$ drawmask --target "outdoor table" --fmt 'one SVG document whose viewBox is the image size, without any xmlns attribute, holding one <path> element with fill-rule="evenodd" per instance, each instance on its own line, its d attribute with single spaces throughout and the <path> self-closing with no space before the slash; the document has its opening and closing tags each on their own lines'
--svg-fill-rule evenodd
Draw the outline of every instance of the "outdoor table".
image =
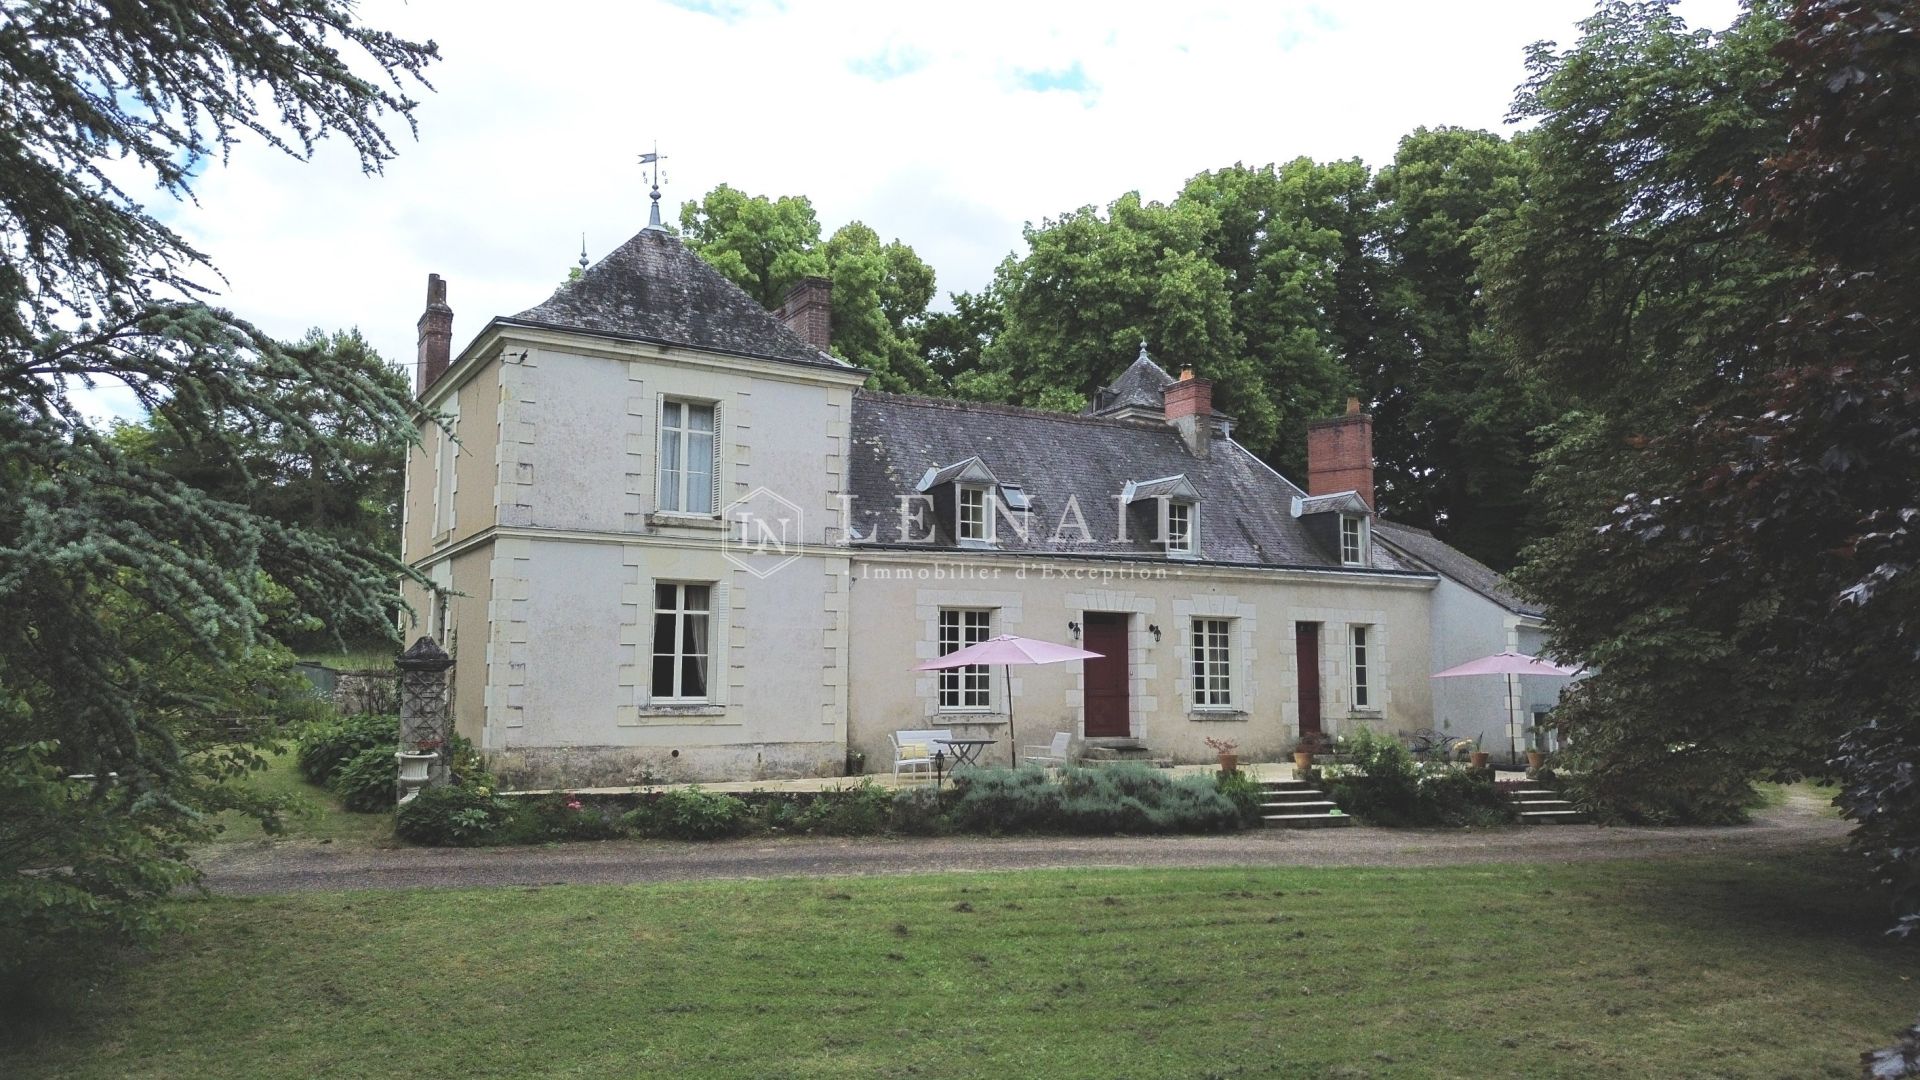
<svg viewBox="0 0 1920 1080">
<path fill-rule="evenodd" d="M 988 738 L 954 738 L 935 740 L 941 745 L 951 749 L 954 766 L 977 766 L 980 753 L 984 748 L 995 744 L 999 740 Z"/>
</svg>

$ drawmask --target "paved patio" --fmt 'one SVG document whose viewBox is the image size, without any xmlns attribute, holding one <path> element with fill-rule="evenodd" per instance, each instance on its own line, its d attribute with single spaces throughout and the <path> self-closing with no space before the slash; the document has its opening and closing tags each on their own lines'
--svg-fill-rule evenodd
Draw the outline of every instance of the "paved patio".
<svg viewBox="0 0 1920 1080">
<path fill-rule="evenodd" d="M 759 791 L 797 793 L 848 790 L 869 782 L 879 787 L 894 788 L 930 785 L 933 780 L 924 773 L 902 778 L 886 772 L 847 777 L 819 777 L 716 782 L 694 784 L 680 783 L 611 787 L 516 790 L 502 793 L 509 795 L 535 795 L 562 792 L 584 795 L 617 795 L 678 790 L 696 786 L 705 791 L 738 793 Z M 1292 762 L 1242 762 L 1239 769 L 1259 781 L 1282 781 L 1296 779 Z M 1211 764 L 1173 765 L 1168 771 L 1175 776 L 1216 773 L 1218 767 Z M 1526 779 L 1525 769 L 1496 767 L 1495 779 L 1501 781 Z"/>
</svg>

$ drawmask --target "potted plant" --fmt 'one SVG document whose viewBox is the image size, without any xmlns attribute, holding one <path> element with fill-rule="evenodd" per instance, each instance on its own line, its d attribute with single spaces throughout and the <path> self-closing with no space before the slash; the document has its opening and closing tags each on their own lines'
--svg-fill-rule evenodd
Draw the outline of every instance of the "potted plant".
<svg viewBox="0 0 1920 1080">
<path fill-rule="evenodd" d="M 866 756 L 863 750 L 849 750 L 846 757 L 845 770 L 847 776 L 856 776 L 864 774 L 865 770 Z"/>
<path fill-rule="evenodd" d="M 1537 772 L 1543 768 L 1546 754 L 1542 750 L 1530 748 L 1526 752 L 1530 771 Z"/>
<path fill-rule="evenodd" d="M 1470 769 L 1477 770 L 1483 770 L 1488 767 L 1490 759 L 1490 753 L 1480 750 L 1476 742 L 1469 740 L 1464 743 Z"/>
<path fill-rule="evenodd" d="M 1237 741 L 1210 737 L 1206 737 L 1204 741 L 1218 756 L 1219 766 L 1221 775 L 1231 775 L 1237 773 Z"/>
<path fill-rule="evenodd" d="M 1312 768 L 1314 753 L 1324 752 L 1327 745 L 1327 739 L 1323 733 L 1310 732 L 1301 735 L 1294 745 L 1293 752 L 1296 774 L 1303 775 Z"/>
</svg>

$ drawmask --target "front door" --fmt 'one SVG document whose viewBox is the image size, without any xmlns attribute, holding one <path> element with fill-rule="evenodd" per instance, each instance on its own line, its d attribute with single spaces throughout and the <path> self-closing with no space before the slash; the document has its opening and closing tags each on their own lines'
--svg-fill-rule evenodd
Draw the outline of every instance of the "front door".
<svg viewBox="0 0 1920 1080">
<path fill-rule="evenodd" d="M 1127 645 L 1127 613 L 1087 612 L 1084 616 L 1084 649 L 1101 654 L 1099 658 L 1084 661 L 1085 738 L 1131 736 L 1128 684 L 1129 680 Z"/>
<path fill-rule="evenodd" d="M 1321 716 L 1320 650 L 1321 624 L 1314 622 L 1298 622 L 1296 628 L 1297 679 L 1299 689 L 1299 728 L 1302 735 L 1322 731 Z"/>
</svg>

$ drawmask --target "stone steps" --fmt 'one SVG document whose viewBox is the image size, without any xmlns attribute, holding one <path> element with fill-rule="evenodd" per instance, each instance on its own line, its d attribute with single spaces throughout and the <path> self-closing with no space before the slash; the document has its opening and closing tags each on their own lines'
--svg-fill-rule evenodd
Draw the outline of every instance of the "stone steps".
<svg viewBox="0 0 1920 1080">
<path fill-rule="evenodd" d="M 1541 787 L 1516 791 L 1509 794 L 1510 804 L 1514 806 L 1522 824 L 1542 825 L 1586 823 L 1590 818 L 1569 801 L 1561 797 L 1561 793 L 1554 789 Z"/>
<path fill-rule="evenodd" d="M 1263 798 L 1260 809 L 1262 826 L 1272 828 L 1330 828 L 1351 826 L 1352 818 L 1340 813 L 1336 803 L 1327 798 L 1326 794 L 1309 782 L 1297 780 L 1262 782 Z"/>
</svg>

